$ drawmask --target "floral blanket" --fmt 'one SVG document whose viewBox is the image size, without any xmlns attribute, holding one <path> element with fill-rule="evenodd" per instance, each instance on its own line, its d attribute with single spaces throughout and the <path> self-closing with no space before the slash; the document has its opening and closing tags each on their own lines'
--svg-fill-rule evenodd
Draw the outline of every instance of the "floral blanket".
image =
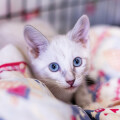
<svg viewBox="0 0 120 120">
<path fill-rule="evenodd" d="M 91 43 L 92 47 L 91 52 L 91 62 L 90 73 L 90 77 L 95 80 L 96 84 L 93 85 L 89 87 L 89 90 L 92 96 L 94 102 L 96 102 L 100 104 L 102 108 L 94 111 L 88 111 L 89 115 L 93 117 L 96 120 L 96 119 L 99 120 L 119 120 L 120 118 L 120 64 L 119 60 L 120 56 L 120 29 L 119 27 L 103 26 L 97 26 L 91 29 Z"/>
<path fill-rule="evenodd" d="M 120 116 L 120 107 L 112 108 L 103 108 L 95 110 L 85 110 L 85 111 L 80 108 L 76 106 L 69 105 L 57 100 L 50 92 L 43 83 L 39 82 L 38 80 L 26 78 L 22 79 L 17 78 L 15 79 L 5 79 L 0 81 L 0 120 L 46 120 L 111 120 L 119 120 Z"/>
<path fill-rule="evenodd" d="M 37 80 L 32 79 L 28 78 L 17 78 L 13 79 L 2 79 L 0 82 L 0 120 L 90 120 L 90 119 L 86 113 L 80 108 L 79 107 L 66 104 L 56 99 L 46 87 L 45 85 Z"/>
<path fill-rule="evenodd" d="M 111 47 L 114 42 L 104 48 L 101 43 L 108 43 L 109 37 L 113 37 L 115 42 L 120 38 L 119 36 L 120 34 L 116 37 L 110 31 L 110 27 L 104 27 L 105 31 L 101 36 L 100 32 L 96 33 L 97 29 L 94 33 L 100 35 L 96 35 L 99 42 L 95 42 L 91 43 L 96 46 L 93 50 L 93 54 L 91 66 L 91 75 L 97 80 L 96 84 L 89 87 L 89 91 L 94 101 L 102 106 L 97 109 L 91 109 L 85 110 L 75 105 L 70 105 L 56 99 L 46 86 L 41 82 L 39 80 L 33 79 L 28 67 L 23 57 L 18 49 L 12 45 L 8 45 L 0 50 L 0 120 L 120 120 L 120 83 L 119 64 L 114 63 L 115 59 L 109 59 L 109 53 L 113 53 L 118 55 L 114 57 L 118 57 L 119 52 L 118 49 L 112 48 Z M 105 55 L 104 59 L 102 59 L 97 55 Z M 106 48 L 109 46 L 111 50 L 106 52 Z M 102 46 L 102 49 L 98 50 L 96 49 Z M 120 32 L 118 31 L 113 33 L 116 34 Z M 116 45 L 119 49 L 119 47 L 118 45 L 114 44 L 115 47 Z M 15 58 L 13 61 L 13 53 Z M 94 107 L 94 103 L 91 105 Z M 114 62 L 110 62 L 110 60 L 113 61 Z M 9 54 L 6 52 L 9 51 Z M 97 45 L 94 44 L 97 43 Z"/>
</svg>

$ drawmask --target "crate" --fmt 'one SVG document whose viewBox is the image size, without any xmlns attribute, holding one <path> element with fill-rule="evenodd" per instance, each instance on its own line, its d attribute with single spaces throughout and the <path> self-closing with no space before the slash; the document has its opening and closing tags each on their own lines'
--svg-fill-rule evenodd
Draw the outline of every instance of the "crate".
<svg viewBox="0 0 120 120">
<path fill-rule="evenodd" d="M 59 33 L 65 33 L 72 28 L 75 23 L 80 16 L 84 14 L 87 14 L 89 17 L 91 25 L 102 24 L 107 24 L 120 26 L 120 15 L 119 13 L 120 9 L 119 4 L 120 6 L 120 0 L 0 0 L 0 22 L 4 21 L 5 19 L 18 20 L 16 21 L 20 20 L 24 21 L 29 19 L 37 17 L 42 19 L 45 21 L 50 22 Z"/>
</svg>

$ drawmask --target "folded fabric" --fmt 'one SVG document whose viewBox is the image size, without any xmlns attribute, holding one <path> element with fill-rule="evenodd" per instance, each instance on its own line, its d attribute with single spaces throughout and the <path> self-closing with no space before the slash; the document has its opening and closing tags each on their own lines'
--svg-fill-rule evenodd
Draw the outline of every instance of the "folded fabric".
<svg viewBox="0 0 120 120">
<path fill-rule="evenodd" d="M 96 84 L 90 87 L 90 91 L 92 94 L 94 101 L 100 103 L 103 107 L 107 107 L 116 102 L 120 100 L 120 64 L 119 60 L 120 56 L 120 28 L 116 27 L 104 26 L 96 26 L 91 29 L 91 43 L 92 47 L 91 52 L 91 60 L 90 77 L 91 77 L 96 80 Z"/>
<path fill-rule="evenodd" d="M 21 79 L 12 80 L 6 81 L 8 80 L 1 80 L 0 83 L 0 118 L 3 120 L 46 120 L 86 120 L 90 120 L 90 119 L 86 113 L 80 108 L 76 106 L 72 106 L 64 103 L 56 99 L 51 93 L 45 86 L 45 85 L 38 81 L 39 80 L 29 79 L 24 78 L 26 79 L 21 78 Z"/>
<path fill-rule="evenodd" d="M 117 108 L 102 108 L 95 110 L 86 110 L 86 112 L 89 116 L 91 119 L 92 120 L 120 120 L 120 106 L 115 107 Z"/>
<path fill-rule="evenodd" d="M 90 39 L 91 37 L 91 68 L 90 75 L 95 79 L 97 79 L 98 75 L 101 70 L 107 75 L 108 79 L 111 78 L 120 78 L 120 61 L 119 63 L 120 55 L 120 29 L 119 27 L 103 26 L 96 26 L 91 29 Z"/>
<path fill-rule="evenodd" d="M 10 44 L 6 46 L 0 50 L 0 78 L 7 78 L 11 77 L 9 78 L 18 77 L 30 77 L 32 76 L 28 68 L 28 67 L 27 63 L 26 63 L 24 58 L 18 49 L 11 44 Z"/>
</svg>

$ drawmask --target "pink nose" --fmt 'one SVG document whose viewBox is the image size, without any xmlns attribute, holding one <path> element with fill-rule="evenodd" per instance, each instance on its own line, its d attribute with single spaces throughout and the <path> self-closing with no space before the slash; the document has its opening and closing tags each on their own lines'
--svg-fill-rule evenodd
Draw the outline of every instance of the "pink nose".
<svg viewBox="0 0 120 120">
<path fill-rule="evenodd" d="M 66 81 L 71 87 L 73 85 L 75 80 L 70 80 L 72 81 Z"/>
</svg>

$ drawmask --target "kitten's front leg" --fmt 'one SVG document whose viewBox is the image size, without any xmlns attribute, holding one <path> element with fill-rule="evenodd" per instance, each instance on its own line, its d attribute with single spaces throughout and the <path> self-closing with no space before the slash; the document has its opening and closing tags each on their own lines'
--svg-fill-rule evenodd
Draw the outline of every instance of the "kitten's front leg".
<svg viewBox="0 0 120 120">
<path fill-rule="evenodd" d="M 85 107 L 88 106 L 92 103 L 92 98 L 90 94 L 88 92 L 87 87 L 85 83 L 84 83 L 81 85 L 80 86 L 76 92 L 75 95 L 75 100 L 76 104 L 83 108 L 87 108 Z"/>
</svg>

